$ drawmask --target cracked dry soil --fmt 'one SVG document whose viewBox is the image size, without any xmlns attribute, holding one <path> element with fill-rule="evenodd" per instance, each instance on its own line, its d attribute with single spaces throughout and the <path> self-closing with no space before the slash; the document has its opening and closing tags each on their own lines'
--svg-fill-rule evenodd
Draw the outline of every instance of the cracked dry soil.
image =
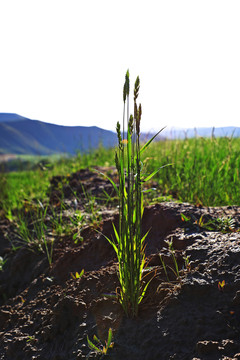
<svg viewBox="0 0 240 360">
<path fill-rule="evenodd" d="M 117 360 L 140 359 L 147 360 L 240 359 L 240 232 L 234 231 L 225 234 L 217 231 L 207 231 L 198 227 L 186 229 L 180 215 L 194 215 L 196 219 L 231 216 L 239 227 L 240 217 L 239 207 L 209 208 L 198 208 L 186 203 L 167 202 L 154 204 L 145 208 L 143 219 L 143 233 L 151 229 L 146 240 L 146 253 L 149 263 L 156 273 L 139 308 L 139 317 L 132 319 L 125 316 L 120 305 L 112 298 L 106 295 L 114 294 L 119 285 L 117 274 L 118 265 L 114 251 L 104 237 L 91 226 L 85 227 L 81 233 L 83 241 L 75 245 L 71 234 L 54 239 L 53 264 L 50 268 L 45 254 L 31 250 L 27 245 L 15 252 L 9 250 L 9 233 L 15 232 L 8 220 L 2 218 L 0 222 L 0 256 L 7 255 L 8 260 L 0 273 L 0 360 L 71 360 L 100 358 L 90 350 L 87 343 L 87 334 L 91 340 L 95 334 L 105 343 L 109 327 L 113 329 L 114 345 L 105 358 Z M 70 176 L 71 187 L 80 196 L 83 182 L 87 190 L 95 194 L 103 189 L 111 195 L 111 186 L 103 179 L 87 170 L 82 170 Z M 102 220 L 99 226 L 99 231 L 108 236 L 113 236 L 112 222 L 117 223 L 117 213 L 102 208 Z M 161 254 L 166 266 L 174 268 L 173 260 L 165 240 L 172 240 L 178 265 L 181 270 L 181 281 L 177 281 L 173 271 L 169 270 L 167 280 L 159 255 Z M 63 178 L 53 178 L 49 196 L 52 203 L 57 202 L 57 185 Z M 74 199 L 68 185 L 63 188 L 65 202 L 71 209 Z M 71 273 L 80 272 L 83 268 L 85 272 L 81 279 L 72 279 Z M 186 269 L 183 260 L 189 256 L 190 268 Z M 226 285 L 222 288 L 217 285 L 224 280 Z M 81 201 L 77 206 L 81 209 Z"/>
</svg>

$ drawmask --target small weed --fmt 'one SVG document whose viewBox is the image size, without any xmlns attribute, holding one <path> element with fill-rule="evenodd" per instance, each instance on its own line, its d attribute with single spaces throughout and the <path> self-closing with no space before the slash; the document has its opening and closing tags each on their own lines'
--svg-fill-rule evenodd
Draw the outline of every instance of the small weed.
<svg viewBox="0 0 240 360">
<path fill-rule="evenodd" d="M 235 219 L 234 219 L 230 217 L 223 217 L 221 218 L 217 218 L 214 222 L 214 226 L 216 226 L 217 230 L 223 233 L 234 232 L 239 230 L 236 230 L 236 224 Z"/>
<path fill-rule="evenodd" d="M 37 340 L 35 337 L 36 336 L 28 336 L 27 342 L 33 344 L 38 341 Z"/>
<path fill-rule="evenodd" d="M 175 251 L 173 247 L 172 239 L 169 241 L 164 241 L 168 244 L 170 253 L 172 257 L 175 269 L 171 268 L 170 268 L 173 272 L 176 277 L 177 280 L 180 281 L 181 281 L 180 276 L 179 269 L 175 254 Z"/>
<path fill-rule="evenodd" d="M 17 216 L 16 223 L 18 230 L 17 234 L 20 244 L 27 244 L 32 250 L 36 250 L 42 252 L 45 250 L 50 267 L 52 264 L 52 262 L 54 239 L 47 239 L 46 235 L 48 230 L 47 226 L 45 222 L 46 217 L 49 206 L 48 204 L 44 206 L 39 200 L 37 205 L 29 202 L 25 202 L 23 209 L 18 210 Z M 13 250 L 19 249 L 13 243 Z"/>
<path fill-rule="evenodd" d="M 57 211 L 52 205 L 51 210 L 51 220 L 53 231 L 54 232 L 58 235 L 62 235 L 64 232 L 65 225 L 63 219 L 63 211 L 65 208 L 62 201 L 60 201 L 59 206 L 59 211 Z"/>
<path fill-rule="evenodd" d="M 50 268 L 52 265 L 53 255 L 53 251 L 54 239 L 52 239 L 49 241 L 46 240 L 45 236 L 43 237 L 44 245 L 46 252 L 48 261 Z M 49 244 L 50 242 L 50 246 Z"/>
<path fill-rule="evenodd" d="M 168 275 L 167 269 L 164 261 L 161 254 L 160 255 L 159 254 L 160 258 L 164 271 L 165 274 L 168 282 L 170 282 Z"/>
<path fill-rule="evenodd" d="M 4 264 L 6 263 L 7 259 L 5 259 L 0 256 L 0 271 L 4 270 L 3 269 Z"/>
<path fill-rule="evenodd" d="M 189 261 L 189 256 L 185 256 L 187 257 L 183 257 L 184 263 L 185 263 L 185 267 L 188 272 L 190 272 L 191 268 L 190 259 Z"/>
<path fill-rule="evenodd" d="M 173 245 L 172 240 L 168 241 L 164 241 L 167 243 L 169 250 L 171 256 L 173 261 L 174 266 L 172 267 L 168 265 L 166 267 L 166 265 L 161 254 L 159 255 L 167 280 L 169 283 L 171 282 L 169 278 L 167 268 L 169 268 L 174 275 L 177 281 L 181 284 L 184 271 L 190 272 L 191 270 L 191 266 L 189 258 L 189 256 L 187 256 L 183 257 L 184 263 L 184 265 L 182 269 L 180 271 L 178 264 L 174 248 L 173 249 Z"/>
<path fill-rule="evenodd" d="M 105 345 L 103 345 L 100 339 L 99 339 L 95 334 L 93 338 L 94 342 L 91 341 L 87 335 L 87 340 L 89 348 L 99 355 L 101 355 L 101 358 L 106 355 L 109 349 L 113 348 L 114 344 L 112 341 L 112 330 L 113 329 L 109 328 L 108 333 L 108 338 L 105 342 Z"/>
<path fill-rule="evenodd" d="M 76 272 L 74 275 L 71 271 L 71 275 L 74 280 L 81 279 L 81 277 L 82 277 L 84 273 L 84 269 L 82 269 L 80 273 Z"/>
<path fill-rule="evenodd" d="M 235 219 L 229 217 L 213 218 L 205 220 L 203 215 L 198 219 L 193 215 L 187 216 L 183 214 L 181 214 L 181 218 L 184 223 L 185 221 L 185 226 L 187 230 L 195 230 L 197 231 L 204 230 L 221 232 L 223 233 L 236 232 L 236 226 Z"/>
<path fill-rule="evenodd" d="M 226 284 L 225 285 L 225 281 L 224 279 L 221 283 L 219 280 L 218 285 L 218 289 L 221 291 L 223 291 Z"/>
</svg>

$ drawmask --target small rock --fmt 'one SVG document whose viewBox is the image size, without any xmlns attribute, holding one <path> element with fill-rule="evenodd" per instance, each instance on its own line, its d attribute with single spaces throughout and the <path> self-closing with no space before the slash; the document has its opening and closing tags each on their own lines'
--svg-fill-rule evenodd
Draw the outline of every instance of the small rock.
<svg viewBox="0 0 240 360">
<path fill-rule="evenodd" d="M 236 293 L 234 298 L 233 299 L 232 304 L 238 306 L 236 305 L 240 305 L 240 291 L 239 289 Z"/>
<path fill-rule="evenodd" d="M 4 309 L 0 310 L 0 328 L 3 328 L 6 323 L 11 317 L 11 313 L 10 311 L 2 310 Z"/>
<path fill-rule="evenodd" d="M 218 350 L 219 343 L 216 341 L 199 341 L 196 346 L 196 350 L 199 355 L 208 355 L 214 352 L 217 352 Z"/>
<path fill-rule="evenodd" d="M 222 346 L 224 350 L 224 353 L 227 353 L 227 355 L 231 355 L 229 354 L 233 353 L 239 349 L 239 344 L 238 344 L 232 340 L 227 339 L 222 341 Z"/>
</svg>

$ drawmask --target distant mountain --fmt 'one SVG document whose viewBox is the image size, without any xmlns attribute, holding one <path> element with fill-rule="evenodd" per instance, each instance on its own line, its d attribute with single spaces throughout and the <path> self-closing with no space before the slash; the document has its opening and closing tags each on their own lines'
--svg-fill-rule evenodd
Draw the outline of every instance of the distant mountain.
<svg viewBox="0 0 240 360">
<path fill-rule="evenodd" d="M 172 128 L 170 129 L 166 128 L 161 134 L 161 136 L 166 138 L 173 139 L 180 139 L 198 137 L 209 137 L 213 136 L 218 137 L 240 137 L 240 127 L 236 127 L 231 126 L 227 127 L 222 127 L 192 128 Z"/>
<path fill-rule="evenodd" d="M 0 123 L 5 122 L 11 122 L 15 121 L 30 120 L 26 118 L 14 113 L 0 113 Z"/>
<path fill-rule="evenodd" d="M 90 127 L 78 126 L 63 126 L 46 123 L 36 120 L 31 120 L 14 113 L 0 113 L 0 154 L 21 154 L 44 155 L 48 155 L 56 153 L 75 154 L 79 151 L 84 152 L 97 148 L 101 144 L 105 147 L 114 147 L 117 143 L 117 137 L 115 132 L 105 130 L 95 126 Z M 208 137 L 213 136 L 218 137 L 222 136 L 235 137 L 240 137 L 240 127 L 223 127 L 219 128 L 202 128 L 192 129 L 176 128 L 166 129 L 159 135 L 158 140 L 166 138 L 171 139 L 181 139 L 195 137 Z M 152 134 L 142 134 L 142 139 L 145 142 L 151 138 Z"/>
<path fill-rule="evenodd" d="M 96 148 L 101 144 L 105 147 L 111 147 L 116 145 L 117 137 L 114 132 L 102 129 L 94 126 L 90 127 L 77 126 L 73 127 L 67 126 L 62 126 L 46 123 L 40 121 L 27 119 L 15 114 L 0 114 L 0 154 L 4 154 L 8 153 L 15 154 L 24 154 L 47 155 L 55 153 L 61 153 L 76 154 L 78 151 L 85 152 L 91 149 Z"/>
</svg>

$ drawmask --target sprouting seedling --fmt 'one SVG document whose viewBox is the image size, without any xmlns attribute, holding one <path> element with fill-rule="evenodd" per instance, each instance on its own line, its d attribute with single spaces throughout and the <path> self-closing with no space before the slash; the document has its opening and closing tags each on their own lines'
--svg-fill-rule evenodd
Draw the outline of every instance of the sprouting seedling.
<svg viewBox="0 0 240 360">
<path fill-rule="evenodd" d="M 168 282 L 170 282 L 167 271 L 166 266 L 161 254 L 160 255 L 159 254 L 160 258 L 164 271 Z"/>
<path fill-rule="evenodd" d="M 30 343 L 32 343 L 37 342 L 37 338 L 36 340 L 35 336 L 28 336 L 27 342 Z"/>
<path fill-rule="evenodd" d="M 106 355 L 109 349 L 113 348 L 114 344 L 114 342 L 112 342 L 112 330 L 113 329 L 109 328 L 108 333 L 108 338 L 105 342 L 105 345 L 103 345 L 100 339 L 99 339 L 95 334 L 93 338 L 94 342 L 91 341 L 87 335 L 87 340 L 89 348 L 99 354 Z M 95 342 L 96 344 L 93 343 Z"/>
<path fill-rule="evenodd" d="M 235 226 L 235 219 L 234 219 L 230 217 L 226 217 L 228 218 L 221 217 L 223 218 L 217 218 L 216 222 L 216 226 L 218 230 L 224 233 L 230 232 L 234 232 L 236 231 Z"/>
<path fill-rule="evenodd" d="M 191 270 L 191 266 L 189 258 L 189 256 L 185 256 L 187 257 L 183 257 L 183 259 L 185 263 L 185 267 L 188 272 Z"/>
<path fill-rule="evenodd" d="M 190 221 L 190 218 L 185 215 L 182 213 L 181 214 L 181 219 L 183 222 L 187 222 Z"/>
<path fill-rule="evenodd" d="M 221 283 L 219 280 L 218 285 L 218 289 L 221 291 L 223 291 L 224 288 L 226 284 L 225 285 L 225 281 L 224 279 Z"/>
<path fill-rule="evenodd" d="M 173 245 L 172 238 L 171 241 L 165 241 L 168 245 L 169 246 L 169 250 L 171 254 L 173 261 L 174 262 L 175 270 L 171 268 L 171 269 L 174 273 L 177 279 L 180 279 L 179 267 L 178 266 L 177 260 L 175 255 L 175 251 Z"/>
<path fill-rule="evenodd" d="M 168 265 L 166 267 L 166 265 L 161 254 L 159 255 L 164 271 L 165 274 L 168 282 L 170 282 L 168 275 L 167 268 L 169 268 L 173 273 L 178 281 L 181 283 L 181 276 L 175 252 L 175 248 L 174 250 L 172 239 L 170 241 L 166 240 L 165 241 L 167 244 L 169 248 L 169 251 L 171 255 L 173 262 L 174 266 L 172 267 Z M 189 260 L 189 256 L 185 256 L 187 257 L 183 257 L 183 258 L 185 262 L 185 267 L 187 271 L 190 271 L 191 269 L 190 261 Z"/>
<path fill-rule="evenodd" d="M 74 280 L 81 279 L 81 277 L 82 277 L 84 273 L 84 269 L 82 269 L 80 273 L 76 272 L 74 275 L 71 271 L 71 275 Z"/>
<path fill-rule="evenodd" d="M 196 219 L 195 223 L 200 227 L 204 227 L 204 223 L 203 216 L 202 214 L 200 218 L 198 221 Z"/>
<path fill-rule="evenodd" d="M 234 219 L 230 217 L 224 218 L 225 217 L 215 219 L 215 218 L 210 219 L 206 221 L 203 214 L 198 220 L 193 214 L 189 217 L 181 213 L 181 220 L 192 227 L 196 227 L 199 229 L 204 229 L 210 231 L 219 231 L 223 233 L 234 232 L 236 232 L 235 225 L 235 219 Z"/>
</svg>

